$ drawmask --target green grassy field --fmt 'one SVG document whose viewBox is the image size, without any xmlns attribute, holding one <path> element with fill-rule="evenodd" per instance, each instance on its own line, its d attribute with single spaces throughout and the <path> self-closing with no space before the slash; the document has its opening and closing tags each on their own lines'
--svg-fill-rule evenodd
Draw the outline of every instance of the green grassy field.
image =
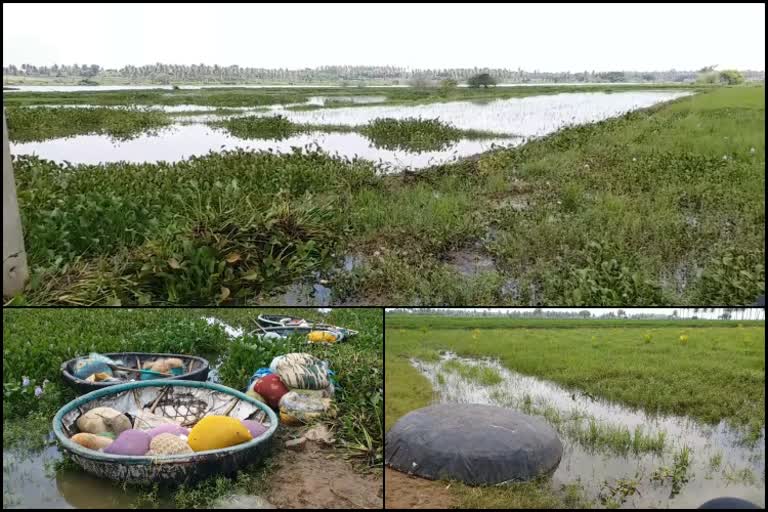
<svg viewBox="0 0 768 512">
<path fill-rule="evenodd" d="M 435 362 L 440 350 L 449 350 L 466 357 L 491 357 L 499 360 L 503 366 L 521 373 L 549 380 L 566 387 L 647 411 L 687 416 L 712 425 L 724 419 L 743 431 L 745 443 L 757 439 L 765 425 L 765 371 L 764 322 L 717 324 L 705 327 L 696 322 L 682 322 L 675 328 L 668 322 L 643 322 L 639 327 L 629 320 L 624 326 L 599 320 L 574 320 L 572 328 L 564 327 L 564 320 L 505 320 L 503 327 L 498 319 L 446 319 L 442 327 L 435 317 L 411 317 L 388 315 L 386 320 L 385 373 L 385 429 L 389 430 L 401 416 L 414 409 L 430 405 L 433 392 L 428 380 L 409 364 L 410 357 Z M 577 496 L 554 494 L 542 483 L 503 490 L 457 486 L 452 491 L 458 507 L 492 508 L 512 503 L 524 508 L 539 507 L 544 503 L 556 508 L 586 505 Z M 648 437 L 639 432 L 590 425 L 588 429 L 568 433 L 584 443 L 621 453 L 628 452 L 660 451 L 665 438 Z M 556 410 L 531 410 L 530 404 L 523 404 L 523 410 L 543 416 L 556 425 L 562 421 Z M 465 376 L 475 381 L 493 383 L 492 373 Z M 682 333 L 688 336 L 686 345 L 679 340 Z M 460 363 L 454 371 L 466 371 Z M 576 500 L 570 506 L 566 499 Z"/>
<path fill-rule="evenodd" d="M 259 313 L 287 311 L 258 309 L 7 309 L 3 310 L 3 447 L 38 451 L 46 445 L 51 419 L 57 410 L 77 395 L 62 382 L 59 370 L 62 361 L 90 352 L 135 351 L 185 353 L 205 356 L 213 365 L 219 357 L 223 361 L 219 373 L 221 383 L 243 391 L 255 369 L 267 366 L 274 356 L 294 351 L 309 352 L 329 361 L 340 386 L 335 395 L 339 411 L 332 425 L 339 440 L 339 454 L 352 460 L 361 471 L 377 470 L 383 457 L 383 380 L 382 355 L 383 333 L 381 309 L 335 309 L 326 317 L 330 322 L 361 331 L 352 341 L 335 346 L 309 346 L 302 337 L 274 343 L 262 343 L 254 336 L 245 336 L 236 340 L 229 339 L 221 327 L 208 325 L 202 317 L 209 316 L 250 331 L 256 328 L 251 322 Z M 205 506 L 214 499 L 232 491 L 264 494 L 269 471 L 269 461 L 240 471 L 235 479 L 212 479 L 195 488 L 182 488 L 173 494 L 177 506 Z M 317 320 L 325 318 L 315 310 L 296 309 L 289 313 Z M 34 395 L 35 386 L 44 387 L 44 392 L 39 398 Z M 22 378 L 29 377 L 30 384 L 23 387 Z"/>
<path fill-rule="evenodd" d="M 373 163 L 299 151 L 288 155 L 236 152 L 213 153 L 176 163 L 83 165 L 72 167 L 25 157 L 16 158 L 14 168 L 33 278 L 18 304 L 259 304 L 291 283 L 321 274 L 329 283 L 336 303 L 467 305 L 629 305 L 750 304 L 764 291 L 764 87 L 718 88 L 604 122 L 569 128 L 514 149 L 498 150 L 421 172 L 379 176 Z M 450 262 L 464 253 L 492 260 L 490 269 L 466 274 Z M 403 102 L 442 101 L 434 91 L 398 90 L 386 93 Z M 251 97 L 240 91 L 202 92 L 199 102 L 238 102 Z M 94 98 L 71 96 L 70 101 L 134 101 L 124 93 L 90 93 Z M 277 102 L 283 94 L 302 96 L 302 91 L 255 92 L 261 102 Z M 463 90 L 456 93 L 501 96 L 523 92 Z M 353 252 L 362 263 L 343 269 L 342 257 Z M 168 92 L 134 93 L 151 103 Z M 533 87 L 524 94 L 547 92 Z M 172 95 L 170 101 L 187 102 Z"/>
</svg>

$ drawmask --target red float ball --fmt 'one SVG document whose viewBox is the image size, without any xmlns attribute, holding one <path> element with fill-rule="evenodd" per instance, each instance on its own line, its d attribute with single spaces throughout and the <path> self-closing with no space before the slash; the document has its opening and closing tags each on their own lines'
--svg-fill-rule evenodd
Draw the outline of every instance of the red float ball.
<svg viewBox="0 0 768 512">
<path fill-rule="evenodd" d="M 264 398 L 269 406 L 277 410 L 281 398 L 289 391 L 277 374 L 270 374 L 256 380 L 253 386 L 253 390 Z"/>
</svg>

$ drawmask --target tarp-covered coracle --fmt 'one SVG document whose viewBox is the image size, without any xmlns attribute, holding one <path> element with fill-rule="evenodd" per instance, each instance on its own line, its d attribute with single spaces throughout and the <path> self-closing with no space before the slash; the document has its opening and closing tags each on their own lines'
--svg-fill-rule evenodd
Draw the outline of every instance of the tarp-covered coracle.
<svg viewBox="0 0 768 512">
<path fill-rule="evenodd" d="M 441 404 L 418 409 L 403 416 L 385 436 L 385 463 L 394 469 L 429 479 L 459 480 L 471 485 L 489 485 L 528 480 L 553 472 L 561 460 L 563 447 L 554 430 L 543 421 L 510 409 L 476 404 Z"/>
</svg>

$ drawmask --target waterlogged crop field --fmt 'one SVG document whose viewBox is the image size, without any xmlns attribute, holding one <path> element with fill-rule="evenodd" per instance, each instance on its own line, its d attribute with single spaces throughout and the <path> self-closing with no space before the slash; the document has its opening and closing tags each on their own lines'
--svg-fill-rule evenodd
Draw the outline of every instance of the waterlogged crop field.
<svg viewBox="0 0 768 512">
<path fill-rule="evenodd" d="M 561 305 L 746 304 L 764 291 L 764 87 L 701 88 L 622 86 L 474 89 L 220 89 L 34 93 L 14 90 L 4 94 L 32 280 L 17 302 L 40 304 L 293 304 L 306 305 L 419 303 L 463 305 L 480 303 Z"/>
<path fill-rule="evenodd" d="M 3 508 L 205 508 L 216 504 L 221 508 L 242 507 L 242 500 L 254 507 L 254 497 L 261 497 L 282 508 L 343 508 L 355 505 L 381 508 L 381 474 L 383 423 L 382 314 L 380 309 L 334 309 L 327 315 L 311 309 L 291 309 L 290 314 L 313 320 L 322 320 L 360 331 L 357 337 L 336 346 L 308 346 L 304 337 L 265 343 L 254 336 L 252 320 L 260 313 L 286 313 L 286 310 L 246 309 L 5 309 L 3 313 Z M 335 396 L 339 410 L 337 418 L 329 424 L 337 441 L 333 446 L 307 458 L 282 449 L 282 442 L 298 434 L 295 428 L 280 426 L 273 444 L 273 451 L 265 461 L 240 470 L 234 478 L 214 477 L 194 486 L 182 486 L 178 488 L 126 487 L 89 475 L 61 454 L 50 431 L 53 414 L 76 396 L 59 375 L 61 362 L 89 352 L 134 351 L 184 353 L 203 356 L 211 362 L 210 380 L 243 391 L 255 369 L 268 366 L 273 356 L 294 351 L 309 352 L 329 361 L 339 383 Z M 342 496 L 334 495 L 323 478 L 335 478 L 334 487 Z"/>
<path fill-rule="evenodd" d="M 558 431 L 564 446 L 563 460 L 550 479 L 502 488 L 472 488 L 456 483 L 436 483 L 408 477 L 387 468 L 387 506 L 439 504 L 464 508 L 592 508 L 695 508 L 712 497 L 737 496 L 765 506 L 765 373 L 764 322 L 709 322 L 633 322 L 575 321 L 571 329 L 560 320 L 505 321 L 477 319 L 471 329 L 451 319 L 387 316 L 385 423 L 388 430 L 405 412 L 437 402 L 480 403 L 513 408 L 544 419 Z M 408 489 L 419 489 L 418 497 Z"/>
</svg>

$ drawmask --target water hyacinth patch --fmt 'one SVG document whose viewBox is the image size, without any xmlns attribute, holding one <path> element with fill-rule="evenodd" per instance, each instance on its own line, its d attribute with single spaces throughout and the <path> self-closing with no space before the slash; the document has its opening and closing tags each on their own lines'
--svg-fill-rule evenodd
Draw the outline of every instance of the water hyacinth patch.
<svg viewBox="0 0 768 512">
<path fill-rule="evenodd" d="M 117 140 L 126 140 L 144 133 L 151 133 L 170 124 L 170 118 L 165 112 L 129 107 L 114 108 L 94 107 L 74 108 L 52 107 L 8 107 L 6 113 L 10 141 L 24 142 L 87 134 L 106 134 Z"/>
</svg>

